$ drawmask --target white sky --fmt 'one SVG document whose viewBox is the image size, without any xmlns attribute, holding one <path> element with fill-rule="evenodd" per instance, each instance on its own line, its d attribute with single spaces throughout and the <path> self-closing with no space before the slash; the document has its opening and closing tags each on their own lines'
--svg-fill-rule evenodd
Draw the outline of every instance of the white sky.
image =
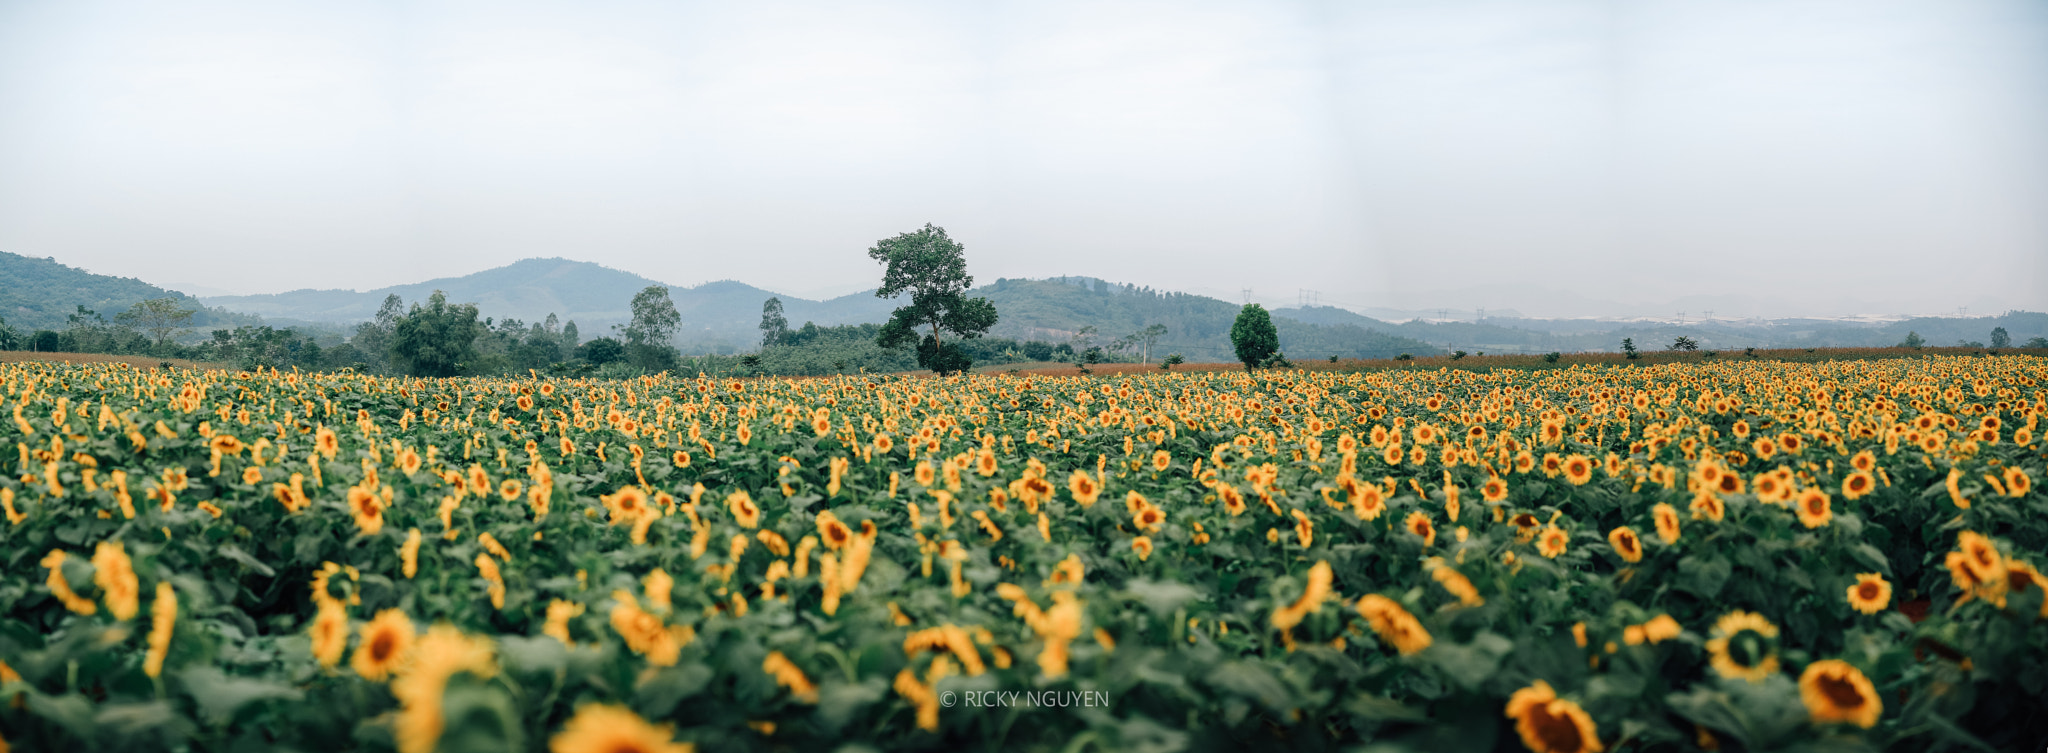
<svg viewBox="0 0 2048 753">
<path fill-rule="evenodd" d="M 0 2 L 0 249 L 201 292 L 274 292 L 303 287 L 366 289 L 470 272 L 537 255 L 586 259 L 683 286 L 726 277 L 812 298 L 871 287 L 880 271 L 863 253 L 875 240 L 934 221 L 966 244 L 976 278 L 1088 275 L 1170 289 L 1293 304 L 1304 287 L 1347 306 L 1519 308 L 1524 314 L 1661 313 L 1681 299 L 1722 306 L 1719 316 L 2048 309 L 2048 4 L 2032 0 L 1581 0 L 1247 3 L 1158 2 L 874 3 Z"/>
</svg>

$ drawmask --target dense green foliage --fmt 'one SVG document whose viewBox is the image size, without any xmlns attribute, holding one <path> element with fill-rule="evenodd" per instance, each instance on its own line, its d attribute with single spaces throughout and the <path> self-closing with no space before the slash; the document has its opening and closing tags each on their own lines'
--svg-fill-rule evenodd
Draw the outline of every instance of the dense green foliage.
<svg viewBox="0 0 2048 753">
<path fill-rule="evenodd" d="M 885 348 L 915 347 L 919 366 L 940 373 L 964 372 L 974 361 L 953 341 L 979 338 L 998 322 L 997 308 L 986 298 L 967 298 L 974 279 L 967 273 L 963 246 L 949 238 L 944 229 L 927 223 L 923 228 L 878 241 L 867 254 L 885 267 L 883 280 L 875 295 L 888 300 L 908 295 L 908 302 L 896 308 L 877 336 L 877 344 Z"/>
<path fill-rule="evenodd" d="M 1233 323 L 1230 334 L 1234 353 L 1248 370 L 1266 365 L 1281 352 L 1278 333 L 1268 312 L 1260 304 L 1250 303 L 1243 307 Z"/>
</svg>

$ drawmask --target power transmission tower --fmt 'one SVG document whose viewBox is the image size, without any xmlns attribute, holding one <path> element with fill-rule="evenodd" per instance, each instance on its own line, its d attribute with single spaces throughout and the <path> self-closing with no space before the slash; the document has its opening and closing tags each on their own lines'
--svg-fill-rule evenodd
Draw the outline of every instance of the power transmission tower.
<svg viewBox="0 0 2048 753">
<path fill-rule="evenodd" d="M 1677 312 L 1678 322 L 1682 326 L 1685 322 L 1686 312 L 1681 311 Z"/>
<path fill-rule="evenodd" d="M 1243 288 L 1242 290 L 1243 302 L 1248 305 L 1250 302 L 1250 297 L 1252 293 L 1252 288 Z"/>
</svg>

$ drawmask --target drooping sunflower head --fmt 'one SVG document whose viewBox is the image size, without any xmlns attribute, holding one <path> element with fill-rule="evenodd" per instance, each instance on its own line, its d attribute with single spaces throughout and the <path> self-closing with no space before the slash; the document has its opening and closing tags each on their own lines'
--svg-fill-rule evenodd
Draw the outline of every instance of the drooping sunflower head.
<svg viewBox="0 0 2048 753">
<path fill-rule="evenodd" d="M 1632 528 L 1625 526 L 1616 528 L 1609 533 L 1608 540 L 1615 551 L 1625 562 L 1632 563 L 1640 562 L 1643 553 L 1640 539 Z"/>
<path fill-rule="evenodd" d="M 1516 729 L 1526 747 L 1537 753 L 1598 753 L 1604 749 L 1599 740 L 1596 726 L 1589 714 L 1573 701 L 1558 698 L 1552 688 L 1545 681 L 1537 680 L 1533 685 L 1514 692 L 1507 705 L 1505 716 L 1516 720 Z"/>
<path fill-rule="evenodd" d="M 1676 543 L 1681 535 L 1679 516 L 1674 508 L 1670 504 L 1660 503 L 1653 507 L 1653 515 L 1655 526 L 1659 539 L 1667 545 Z"/>
<path fill-rule="evenodd" d="M 1868 678 L 1857 668 L 1841 660 L 1829 659 L 1810 663 L 1802 673 L 1798 683 L 1802 700 L 1813 723 L 1848 723 L 1866 729 L 1875 725 L 1883 711 L 1882 702 Z"/>
<path fill-rule="evenodd" d="M 1357 608 L 1381 640 L 1392 646 L 1403 655 L 1412 655 L 1428 648 L 1433 642 L 1433 638 L 1414 616 L 1398 602 L 1377 594 L 1368 594 L 1360 599 Z"/>
<path fill-rule="evenodd" d="M 1419 511 L 1411 511 L 1404 521 L 1404 528 L 1410 533 L 1422 538 L 1425 547 L 1433 546 L 1436 532 L 1432 522 L 1426 513 Z"/>
</svg>

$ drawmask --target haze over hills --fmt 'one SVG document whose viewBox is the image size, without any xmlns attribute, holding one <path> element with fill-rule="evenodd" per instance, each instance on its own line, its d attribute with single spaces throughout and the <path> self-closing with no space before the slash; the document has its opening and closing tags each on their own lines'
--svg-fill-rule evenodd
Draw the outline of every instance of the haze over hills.
<svg viewBox="0 0 2048 753">
<path fill-rule="evenodd" d="M 565 258 L 529 259 L 472 274 L 366 291 L 305 289 L 270 295 L 194 297 L 134 279 L 94 274 L 49 260 L 0 253 L 0 316 L 19 330 L 64 329 L 67 316 L 81 303 L 110 321 L 137 301 L 171 296 L 211 307 L 196 316 L 186 339 L 204 338 L 209 330 L 248 324 L 310 327 L 338 335 L 373 317 L 388 295 L 398 295 L 409 307 L 441 289 L 454 302 L 475 303 L 484 317 L 535 322 L 550 315 L 576 323 L 584 340 L 604 335 L 629 320 L 632 295 L 660 282 L 629 272 Z M 1682 335 L 1707 348 L 1889 346 L 1916 332 L 1931 346 L 1989 341 L 1992 327 L 2005 327 L 2014 346 L 2048 334 L 2048 314 L 2022 312 L 1967 318 L 1712 320 L 1529 319 L 1494 314 L 1476 322 L 1415 318 L 1393 322 L 1330 305 L 1274 308 L 1283 351 L 1293 358 L 1421 356 L 1451 350 L 1499 353 L 1613 351 L 1628 337 L 1642 349 L 1657 350 Z M 1227 333 L 1240 305 L 1211 297 L 1112 283 L 1086 276 L 1036 280 L 1000 279 L 972 291 L 995 302 L 1001 315 L 992 337 L 1070 343 L 1086 327 L 1093 327 L 1092 344 L 1106 345 L 1155 323 L 1169 330 L 1150 346 L 1153 357 L 1175 352 L 1195 361 L 1233 361 Z M 755 349 L 762 302 L 779 296 L 792 328 L 811 321 L 821 326 L 883 322 L 897 303 L 862 291 L 821 301 L 784 295 L 736 281 L 715 281 L 691 287 L 667 286 L 684 324 L 677 343 L 685 353 L 734 353 Z"/>
<path fill-rule="evenodd" d="M 81 304 L 109 322 L 139 301 L 167 297 L 194 301 L 191 296 L 131 278 L 95 274 L 57 262 L 52 258 L 35 258 L 0 251 L 0 317 L 17 330 L 60 329 L 68 326 L 68 319 Z M 255 323 L 255 318 L 215 309 L 199 311 L 193 318 L 193 327 L 228 326 Z"/>
</svg>

